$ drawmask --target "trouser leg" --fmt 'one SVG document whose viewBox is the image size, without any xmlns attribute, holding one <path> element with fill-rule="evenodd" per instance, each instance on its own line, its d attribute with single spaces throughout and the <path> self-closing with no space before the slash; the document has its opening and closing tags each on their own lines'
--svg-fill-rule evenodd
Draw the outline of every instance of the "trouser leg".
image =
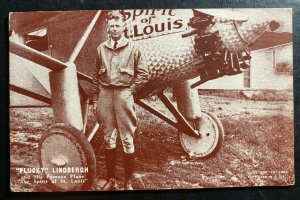
<svg viewBox="0 0 300 200">
<path fill-rule="evenodd" d="M 100 91 L 98 104 L 97 107 L 97 120 L 101 126 L 101 129 L 104 136 L 104 149 L 112 149 L 116 148 L 117 129 L 116 128 L 116 119 L 115 112 L 113 104 L 114 100 L 114 90 L 110 88 L 102 87 L 101 87 Z"/>
<path fill-rule="evenodd" d="M 120 136 L 121 142 L 122 142 L 123 150 L 125 153 L 130 154 L 134 153 L 134 140 L 133 142 L 134 135 L 136 128 L 137 119 L 135 109 L 135 105 L 133 95 L 131 91 L 127 88 L 122 88 L 124 89 L 119 89 L 115 91 L 114 97 L 114 108 L 116 111 L 116 119 Z"/>
</svg>

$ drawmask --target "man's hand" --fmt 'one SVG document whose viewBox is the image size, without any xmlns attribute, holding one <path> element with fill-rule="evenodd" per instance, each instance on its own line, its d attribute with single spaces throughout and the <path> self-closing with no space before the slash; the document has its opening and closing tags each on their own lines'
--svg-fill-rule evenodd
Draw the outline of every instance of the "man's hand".
<svg viewBox="0 0 300 200">
<path fill-rule="evenodd" d="M 93 104 L 93 111 L 96 116 L 97 110 L 97 106 L 98 102 L 96 101 L 94 101 Z"/>
</svg>

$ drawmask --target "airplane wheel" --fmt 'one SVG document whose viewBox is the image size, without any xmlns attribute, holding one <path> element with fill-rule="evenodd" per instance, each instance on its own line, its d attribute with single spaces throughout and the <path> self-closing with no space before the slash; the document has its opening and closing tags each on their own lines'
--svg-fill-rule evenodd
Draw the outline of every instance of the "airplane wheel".
<svg viewBox="0 0 300 200">
<path fill-rule="evenodd" d="M 39 161 L 40 167 L 44 169 L 44 175 L 48 183 L 52 183 L 55 187 L 55 190 L 74 191 L 87 190 L 93 182 L 96 174 L 96 159 L 92 147 L 84 135 L 78 130 L 69 124 L 59 123 L 51 126 L 43 135 L 39 144 Z"/>
<path fill-rule="evenodd" d="M 200 123 L 200 128 L 199 133 L 200 133 L 202 137 L 201 138 L 197 138 L 193 137 L 181 132 L 179 134 L 179 138 L 181 145 L 183 149 L 188 155 L 196 157 L 208 157 L 214 155 L 220 148 L 224 139 L 224 131 L 223 126 L 220 120 L 216 117 L 210 113 L 209 113 L 202 111 L 202 117 Z"/>
</svg>

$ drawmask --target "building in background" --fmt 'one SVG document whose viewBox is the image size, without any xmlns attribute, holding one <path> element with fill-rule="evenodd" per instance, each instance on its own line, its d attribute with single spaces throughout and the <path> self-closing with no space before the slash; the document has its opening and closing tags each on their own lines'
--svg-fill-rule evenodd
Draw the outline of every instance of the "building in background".
<svg viewBox="0 0 300 200">
<path fill-rule="evenodd" d="M 288 32 L 282 32 L 278 33 L 274 32 L 265 32 L 261 37 L 257 39 L 253 45 L 249 48 L 251 57 L 250 68 L 248 68 L 242 73 L 238 75 L 232 76 L 225 76 L 213 81 L 209 81 L 205 83 L 198 88 L 203 89 L 248 89 L 252 90 L 261 89 L 284 89 L 293 90 L 293 46 L 292 33 Z"/>
</svg>

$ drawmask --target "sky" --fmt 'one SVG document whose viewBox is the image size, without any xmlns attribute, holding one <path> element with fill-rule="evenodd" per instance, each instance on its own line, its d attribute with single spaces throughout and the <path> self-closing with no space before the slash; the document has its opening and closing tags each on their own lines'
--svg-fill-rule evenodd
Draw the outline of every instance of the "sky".
<svg viewBox="0 0 300 200">
<path fill-rule="evenodd" d="M 263 8 L 259 9 L 247 9 L 247 12 L 243 11 L 244 14 L 248 15 L 249 20 L 274 20 L 278 21 L 281 25 L 280 28 L 278 28 L 277 32 L 292 32 L 292 9 L 290 8 Z"/>
<path fill-rule="evenodd" d="M 281 25 L 281 27 L 276 31 L 281 32 L 292 32 L 292 9 L 290 8 L 238 8 L 230 9 L 232 8 L 229 8 L 225 9 L 196 9 L 215 16 L 226 18 L 240 20 L 248 20 L 256 22 L 270 20 L 274 20 L 278 21 Z"/>
</svg>

